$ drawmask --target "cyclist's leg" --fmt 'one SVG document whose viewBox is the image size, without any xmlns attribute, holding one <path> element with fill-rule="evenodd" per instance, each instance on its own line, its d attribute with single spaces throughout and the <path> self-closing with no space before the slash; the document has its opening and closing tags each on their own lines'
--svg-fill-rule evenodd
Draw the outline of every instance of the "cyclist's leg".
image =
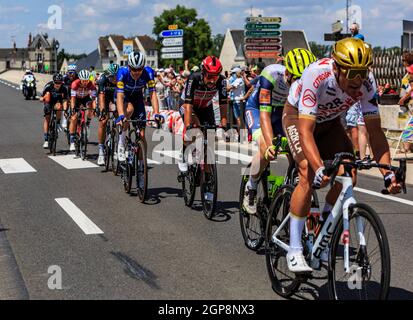
<svg viewBox="0 0 413 320">
<path fill-rule="evenodd" d="M 130 123 L 126 122 L 121 126 L 121 131 L 119 135 L 118 148 L 118 157 L 119 161 L 124 161 L 126 160 L 125 151 L 125 146 L 126 132 Z M 130 120 L 132 115 L 134 112 L 134 107 L 132 103 L 125 97 L 124 103 L 124 107 L 125 115 L 126 119 Z"/>
<path fill-rule="evenodd" d="M 51 104 L 44 104 L 44 119 L 43 123 L 44 137 L 44 148 L 46 148 L 48 147 L 48 143 L 49 137 L 48 133 L 50 120 L 52 107 Z"/>
<path fill-rule="evenodd" d="M 72 110 L 72 115 L 70 119 L 70 124 L 69 128 L 70 136 L 70 149 L 73 150 L 74 150 L 74 145 L 77 128 L 78 122 L 78 113 L 79 109 L 82 105 L 82 101 L 77 98 L 74 106 L 71 106 Z"/>
</svg>

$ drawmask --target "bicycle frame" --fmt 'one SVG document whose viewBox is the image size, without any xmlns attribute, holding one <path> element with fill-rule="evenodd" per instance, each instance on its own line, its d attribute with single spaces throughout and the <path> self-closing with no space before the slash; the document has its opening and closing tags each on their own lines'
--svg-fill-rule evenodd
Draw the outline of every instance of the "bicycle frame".
<svg viewBox="0 0 413 320">
<path fill-rule="evenodd" d="M 343 218 L 343 231 L 344 253 L 344 269 L 346 273 L 350 273 L 349 256 L 349 207 L 357 203 L 357 202 L 353 194 L 353 189 L 352 178 L 349 176 L 337 176 L 335 179 L 343 185 L 341 193 L 334 206 L 331 213 L 322 228 L 313 246 L 308 250 L 311 252 L 310 263 L 312 267 L 320 265 L 321 253 L 327 248 L 342 214 Z M 272 238 L 273 242 L 278 246 L 287 251 L 289 250 L 289 246 L 277 238 L 278 235 L 290 219 L 290 212 L 273 235 Z M 357 217 L 357 227 L 361 245 L 365 245 L 365 241 L 362 218 Z"/>
</svg>

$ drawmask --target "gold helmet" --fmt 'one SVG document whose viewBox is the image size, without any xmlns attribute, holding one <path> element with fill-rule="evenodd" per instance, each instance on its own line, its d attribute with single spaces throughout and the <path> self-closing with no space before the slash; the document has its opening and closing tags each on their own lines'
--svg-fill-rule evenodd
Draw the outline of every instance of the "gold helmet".
<svg viewBox="0 0 413 320">
<path fill-rule="evenodd" d="M 333 46 L 332 57 L 338 65 L 345 68 L 362 69 L 367 69 L 372 65 L 373 61 L 373 52 L 371 46 L 360 39 L 356 38 L 346 38 L 336 42 Z"/>
</svg>

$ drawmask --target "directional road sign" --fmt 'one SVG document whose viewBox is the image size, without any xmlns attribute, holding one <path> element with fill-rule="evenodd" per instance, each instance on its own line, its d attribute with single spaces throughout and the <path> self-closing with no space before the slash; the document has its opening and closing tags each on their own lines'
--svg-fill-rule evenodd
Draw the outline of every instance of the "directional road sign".
<svg viewBox="0 0 413 320">
<path fill-rule="evenodd" d="M 280 37 L 276 37 L 272 38 L 246 38 L 245 41 L 246 44 L 256 44 L 271 45 L 278 44 L 282 43 L 282 38 Z"/>
<path fill-rule="evenodd" d="M 165 37 L 163 38 L 172 37 L 182 37 L 184 32 L 183 31 L 182 29 L 178 29 L 176 30 L 164 30 L 160 33 L 160 37 Z"/>
<path fill-rule="evenodd" d="M 280 45 L 246 45 L 245 47 L 245 51 L 276 51 L 281 52 L 282 48 L 282 46 Z"/>
<path fill-rule="evenodd" d="M 272 58 L 276 59 L 280 54 L 280 52 L 272 51 L 266 51 L 262 52 L 256 51 L 248 51 L 246 52 L 246 56 L 248 59 L 263 58 Z"/>
<path fill-rule="evenodd" d="M 278 37 L 282 35 L 282 32 L 280 31 L 260 31 L 256 30 L 258 31 L 244 31 L 244 35 L 247 37 Z"/>
<path fill-rule="evenodd" d="M 177 46 L 182 46 L 183 44 L 183 37 L 176 37 L 174 38 L 165 38 L 162 40 L 162 44 L 164 47 Z"/>
<path fill-rule="evenodd" d="M 179 53 L 165 53 L 161 55 L 161 59 L 183 59 L 183 52 Z"/>
<path fill-rule="evenodd" d="M 179 47 L 165 47 L 161 48 L 161 53 L 178 53 L 183 52 L 183 47 L 181 46 Z"/>
<path fill-rule="evenodd" d="M 246 20 L 247 23 L 281 23 L 282 20 L 281 17 L 247 17 Z"/>
<path fill-rule="evenodd" d="M 247 23 L 245 26 L 245 30 L 276 30 L 280 28 L 282 26 L 279 24 L 272 24 L 254 23 Z"/>
</svg>

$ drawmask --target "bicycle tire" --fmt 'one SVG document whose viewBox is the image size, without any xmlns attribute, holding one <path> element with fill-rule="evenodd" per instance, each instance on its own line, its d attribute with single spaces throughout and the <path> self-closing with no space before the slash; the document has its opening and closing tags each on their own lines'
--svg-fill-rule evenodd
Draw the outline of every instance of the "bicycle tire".
<svg viewBox="0 0 413 320">
<path fill-rule="evenodd" d="M 82 125 L 81 140 L 81 158 L 82 160 L 86 160 L 87 156 L 87 146 L 88 142 L 87 135 L 87 130 L 85 125 Z"/>
<path fill-rule="evenodd" d="M 184 175 L 182 179 L 182 188 L 185 205 L 188 207 L 192 206 L 194 201 L 196 189 L 196 166 L 192 165 L 190 165 L 187 172 Z"/>
<path fill-rule="evenodd" d="M 270 208 L 265 233 L 265 251 L 267 271 L 270 279 L 273 291 L 284 298 L 290 298 L 299 288 L 301 282 L 294 273 L 290 272 L 285 258 L 287 253 L 287 252 L 277 246 L 272 239 L 273 232 L 277 229 L 288 214 L 290 205 L 291 196 L 294 190 L 293 185 L 283 185 L 278 189 Z M 280 233 L 279 238 L 283 238 L 284 242 L 289 242 L 289 231 L 288 233 L 289 224 L 288 222 Z M 285 267 L 278 272 L 278 268 L 285 259 Z M 283 283 L 289 283 L 286 285 Z"/>
<path fill-rule="evenodd" d="M 52 113 L 51 118 L 49 125 L 49 151 L 54 157 L 56 154 L 56 143 L 55 145 L 56 139 L 56 121 L 53 116 L 53 114 Z"/>
<path fill-rule="evenodd" d="M 244 242 L 245 246 L 249 249 L 253 251 L 259 250 L 262 246 L 265 240 L 264 235 L 264 230 L 265 226 L 261 216 L 258 212 L 258 210 L 256 215 L 252 215 L 245 211 L 243 207 L 244 194 L 245 190 L 245 186 L 249 179 L 249 175 L 243 175 L 242 177 L 239 195 L 239 216 L 241 232 Z M 264 190 L 264 182 L 261 178 L 259 184 Z M 264 215 L 268 216 L 268 210 Z M 258 203 L 256 208 L 258 209 Z M 250 165 L 247 167 L 250 168 Z M 253 235 L 257 235 L 254 237 Z"/>
<path fill-rule="evenodd" d="M 148 174 L 147 155 L 145 146 L 143 141 L 139 140 L 137 143 L 138 150 L 138 154 L 135 154 L 135 168 L 136 186 L 137 194 L 139 199 L 141 203 L 144 203 L 146 199 L 147 195 L 148 185 Z M 142 187 L 141 187 L 139 182 L 142 175 L 143 177 L 143 183 Z M 139 161 L 142 161 L 143 167 L 144 168 L 140 168 L 139 163 Z M 141 156 L 142 160 L 139 160 L 139 153 L 141 153 Z"/>
<path fill-rule="evenodd" d="M 119 133 L 117 129 L 112 129 L 114 130 L 113 137 L 113 152 L 112 171 L 115 176 L 116 176 L 119 174 L 120 166 L 119 168 L 118 154 L 118 150 Z"/>
<path fill-rule="evenodd" d="M 201 174 L 201 183 L 200 187 L 201 199 L 203 207 L 203 212 L 206 218 L 210 220 L 215 216 L 217 202 L 218 186 L 217 169 L 215 164 L 206 164 L 204 167 L 209 166 L 210 173 L 206 173 L 205 167 Z M 212 201 L 207 201 L 205 197 L 206 192 L 209 192 L 213 194 L 213 198 Z"/>
<path fill-rule="evenodd" d="M 370 299 L 375 300 L 384 300 L 388 298 L 390 285 L 391 269 L 390 252 L 388 240 L 385 229 L 381 220 L 375 210 L 366 204 L 358 203 L 349 208 L 349 217 L 350 235 L 349 239 L 351 247 L 352 234 L 351 230 L 351 221 L 358 216 L 363 218 L 370 223 L 377 238 L 378 246 L 380 251 L 381 263 L 380 281 L 379 285 L 373 284 L 371 292 L 378 294 Z M 335 284 L 336 270 L 336 258 L 341 250 L 340 245 L 342 233 L 343 219 L 341 218 L 338 223 L 332 238 L 331 242 L 328 271 L 328 283 L 330 298 L 334 300 L 340 300 L 348 298 L 337 294 L 340 288 L 347 288 L 348 293 L 351 293 L 350 300 L 355 300 L 356 291 L 359 291 L 349 287 L 349 279 L 345 285 Z M 360 246 L 356 248 L 357 255 L 355 263 L 361 263 L 356 260 L 363 256 L 363 250 Z M 363 276 L 367 270 L 374 271 L 377 268 L 371 268 L 369 259 L 367 259 L 369 266 L 361 271 Z M 370 256 L 376 249 L 368 251 Z M 359 292 L 357 298 L 362 299 L 361 293 Z M 367 245 L 367 250 L 371 249 L 368 243 Z M 370 238 L 370 231 L 367 240 L 367 242 Z M 370 272 L 370 278 L 373 276 Z M 364 297 L 368 298 L 366 294 Z"/>
<path fill-rule="evenodd" d="M 105 170 L 106 172 L 110 170 L 108 169 L 111 168 L 111 165 L 113 161 L 113 141 L 111 124 L 109 123 L 107 126 L 106 132 L 105 145 Z"/>
</svg>

